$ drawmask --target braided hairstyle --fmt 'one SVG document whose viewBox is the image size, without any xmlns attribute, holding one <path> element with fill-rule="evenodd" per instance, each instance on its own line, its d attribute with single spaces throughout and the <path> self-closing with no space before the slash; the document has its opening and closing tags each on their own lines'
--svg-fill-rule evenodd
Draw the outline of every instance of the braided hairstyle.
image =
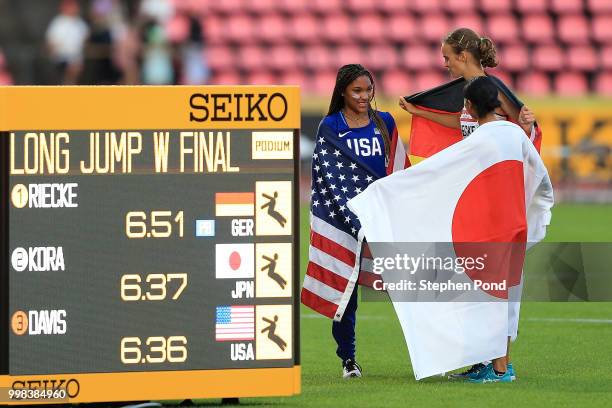
<svg viewBox="0 0 612 408">
<path fill-rule="evenodd" d="M 344 99 L 343 94 L 348 86 L 356 79 L 362 76 L 367 76 L 371 81 L 373 89 L 372 100 L 374 100 L 375 94 L 374 80 L 372 74 L 366 68 L 359 64 L 349 64 L 341 67 L 338 71 L 336 81 L 327 115 L 331 115 L 342 110 L 344 106 Z M 391 141 L 388 130 L 384 122 L 376 110 L 369 103 L 368 108 L 368 116 L 373 120 L 376 127 L 380 132 L 382 136 L 385 149 L 385 157 L 387 162 L 389 157 Z"/>
<path fill-rule="evenodd" d="M 475 32 L 468 28 L 460 28 L 449 33 L 443 42 L 451 46 L 454 52 L 458 54 L 463 51 L 470 53 L 482 66 L 483 68 L 490 67 L 495 67 L 498 65 L 496 48 L 491 40 L 486 37 L 481 37 Z"/>
</svg>

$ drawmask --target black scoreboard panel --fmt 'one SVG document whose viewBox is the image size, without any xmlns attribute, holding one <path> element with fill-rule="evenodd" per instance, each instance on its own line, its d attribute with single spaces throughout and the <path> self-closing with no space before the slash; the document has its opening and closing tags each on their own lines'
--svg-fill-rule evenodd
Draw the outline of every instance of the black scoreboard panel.
<svg viewBox="0 0 612 408">
<path fill-rule="evenodd" d="M 72 129 L 69 122 L 64 128 L 33 127 L 2 132 L 3 243 L 2 288 L 4 329 L 0 387 L 45 389 L 66 387 L 70 402 L 134 399 L 292 394 L 299 391 L 298 238 L 299 221 L 298 202 L 298 124 L 269 128 L 260 115 L 255 124 L 230 123 L 201 125 L 169 119 L 168 127 L 120 126 L 97 127 Z M 87 384 L 94 372 L 97 379 L 117 383 L 126 379 L 122 374 L 137 374 L 144 390 L 114 395 Z M 161 378 L 183 378 L 210 382 L 212 374 L 221 383 L 195 395 L 188 388 L 167 384 L 168 390 L 144 391 Z M 291 390 L 269 384 L 258 391 L 242 390 L 237 375 L 251 376 L 263 384 L 288 373 Z M 279 93 L 289 100 L 296 99 L 292 93 Z"/>
</svg>

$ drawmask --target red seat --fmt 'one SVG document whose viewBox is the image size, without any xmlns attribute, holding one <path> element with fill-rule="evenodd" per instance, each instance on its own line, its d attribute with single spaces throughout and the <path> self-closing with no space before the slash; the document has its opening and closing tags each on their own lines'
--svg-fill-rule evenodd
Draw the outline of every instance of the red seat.
<svg viewBox="0 0 612 408">
<path fill-rule="evenodd" d="M 253 19 L 249 15 L 243 14 L 236 14 L 228 16 L 226 25 L 227 33 L 229 40 L 241 45 L 248 43 L 253 43 L 255 38 L 255 29 Z"/>
<path fill-rule="evenodd" d="M 290 30 L 286 25 L 286 19 L 279 14 L 268 14 L 263 16 L 258 20 L 256 34 L 259 40 L 262 40 L 268 43 L 277 44 L 287 42 L 289 32 L 295 30 Z"/>
<path fill-rule="evenodd" d="M 245 5 L 247 11 L 254 13 L 262 14 L 269 13 L 276 11 L 280 8 L 279 7 L 276 0 L 257 0 L 255 1 L 247 1 Z"/>
<path fill-rule="evenodd" d="M 550 9 L 554 12 L 558 14 L 575 14 L 583 12 L 583 5 L 582 0 L 550 0 Z"/>
<path fill-rule="evenodd" d="M 266 65 L 267 61 L 267 57 L 264 51 L 260 46 L 246 45 L 247 46 L 240 47 L 238 51 L 238 59 L 237 57 L 238 66 L 243 69 L 249 71 L 258 69 L 262 69 Z"/>
<path fill-rule="evenodd" d="M 550 72 L 558 71 L 564 68 L 564 54 L 560 47 L 554 45 L 549 46 L 540 46 L 535 48 L 532 52 L 532 62 L 534 68 Z"/>
<path fill-rule="evenodd" d="M 276 0 L 277 6 L 280 11 L 290 14 L 300 14 L 306 12 L 310 12 L 310 6 L 311 0 Z"/>
<path fill-rule="evenodd" d="M 212 70 L 223 70 L 234 67 L 236 63 L 233 52 L 230 47 L 224 46 L 213 46 L 208 48 L 206 52 L 206 57 L 208 65 Z"/>
<path fill-rule="evenodd" d="M 211 8 L 218 12 L 230 15 L 244 9 L 244 8 L 250 0 L 225 0 L 223 1 L 213 1 L 209 2 Z"/>
<path fill-rule="evenodd" d="M 203 35 L 208 45 L 220 44 L 225 43 L 229 41 L 227 30 L 224 24 L 220 18 L 216 16 L 208 16 L 200 20 L 202 27 L 203 31 Z"/>
<path fill-rule="evenodd" d="M 387 35 L 390 40 L 400 44 L 419 42 L 420 38 L 420 33 L 417 27 L 415 19 L 410 14 L 400 14 L 391 16 L 387 21 Z"/>
<path fill-rule="evenodd" d="M 542 96 L 550 94 L 551 91 L 549 78 L 545 73 L 537 71 L 532 71 L 524 74 L 519 77 L 517 81 L 517 87 L 519 92 L 535 96 Z"/>
<path fill-rule="evenodd" d="M 320 71 L 316 72 L 314 76 L 313 87 L 315 93 L 327 97 L 331 97 L 335 84 L 337 72 L 333 71 Z"/>
<path fill-rule="evenodd" d="M 415 45 L 413 46 L 407 46 L 402 49 L 400 56 L 401 66 L 405 67 L 406 69 L 414 71 L 427 70 L 434 68 L 436 68 L 437 64 L 436 60 L 434 59 L 434 55 L 430 47 L 422 45 Z M 436 54 L 440 54 L 438 50 Z"/>
<path fill-rule="evenodd" d="M 315 43 L 319 41 L 320 35 L 320 27 L 319 23 L 312 13 L 301 13 L 293 16 L 289 24 L 290 28 L 287 33 L 290 37 L 293 40 L 300 43 Z"/>
<path fill-rule="evenodd" d="M 449 81 L 449 78 L 438 71 L 427 71 L 418 73 L 415 77 L 415 85 L 414 89 L 417 91 L 423 91 L 442 84 Z"/>
<path fill-rule="evenodd" d="M 408 8 L 407 7 L 406 1 L 402 0 L 379 0 L 379 6 L 380 10 L 391 15 L 393 15 L 407 12 Z"/>
<path fill-rule="evenodd" d="M 377 71 L 394 69 L 398 66 L 399 60 L 395 47 L 388 45 L 376 45 L 368 48 L 365 54 L 364 60 L 366 61 L 366 65 L 371 69 Z"/>
<path fill-rule="evenodd" d="M 608 44 L 612 44 L 612 15 L 605 15 L 601 16 L 594 16 L 592 22 L 592 38 L 601 43 Z"/>
<path fill-rule="evenodd" d="M 347 43 L 353 41 L 354 31 L 354 27 L 352 26 L 352 22 L 348 16 L 343 14 L 332 14 L 324 17 L 322 29 L 323 38 L 328 41 L 334 43 Z"/>
<path fill-rule="evenodd" d="M 477 0 L 464 0 L 460 1 L 454 0 L 441 0 L 441 8 L 451 13 L 462 14 L 470 14 L 478 12 Z"/>
<path fill-rule="evenodd" d="M 484 25 L 481 18 L 478 14 L 474 13 L 468 14 L 458 14 L 453 16 L 451 26 L 449 31 L 459 28 L 465 27 L 471 29 L 479 34 L 483 32 Z"/>
<path fill-rule="evenodd" d="M 280 83 L 288 85 L 296 85 L 300 86 L 302 92 L 311 93 L 312 91 L 310 88 L 311 81 L 306 77 L 305 73 L 301 70 L 291 70 L 283 73 L 280 78 Z"/>
<path fill-rule="evenodd" d="M 586 17 L 579 15 L 566 15 L 559 18 L 557 22 L 557 30 L 559 37 L 564 43 L 573 44 L 585 44 L 589 42 L 589 25 Z"/>
<path fill-rule="evenodd" d="M 370 13 L 374 12 L 378 10 L 380 6 L 379 7 L 378 1 L 374 0 L 349 0 L 345 2 L 345 6 L 350 11 L 356 14 Z"/>
<path fill-rule="evenodd" d="M 371 44 L 374 43 L 383 43 L 385 38 L 386 32 L 385 22 L 383 20 L 378 14 L 364 14 L 359 16 L 358 16 L 355 22 L 356 27 L 355 34 L 360 41 Z"/>
<path fill-rule="evenodd" d="M 516 8 L 518 11 L 526 16 L 532 13 L 540 13 L 547 12 L 548 0 L 516 0 Z"/>
<path fill-rule="evenodd" d="M 185 41 L 189 35 L 190 25 L 189 21 L 187 17 L 181 14 L 175 14 L 171 19 L 167 21 L 165 27 L 168 38 L 172 43 L 180 43 Z"/>
<path fill-rule="evenodd" d="M 598 59 L 595 50 L 592 46 L 588 45 L 586 46 L 578 46 L 570 47 L 567 51 L 567 56 L 568 64 L 569 68 L 579 71 L 585 71 L 590 72 L 594 71 L 598 69 Z"/>
<path fill-rule="evenodd" d="M 587 7 L 591 13 L 596 15 L 602 13 L 612 13 L 612 2 L 609 0 L 587 0 Z"/>
<path fill-rule="evenodd" d="M 576 72 L 564 72 L 557 75 L 555 79 L 555 92 L 560 95 L 567 96 L 582 96 L 588 92 L 588 84 L 586 79 L 584 75 Z"/>
<path fill-rule="evenodd" d="M 512 8 L 512 0 L 480 0 L 480 9 L 488 14 L 493 14 L 510 13 Z"/>
<path fill-rule="evenodd" d="M 279 46 L 273 47 L 268 51 L 268 65 L 273 69 L 282 71 L 297 68 L 300 64 L 300 56 L 296 49 L 292 46 L 288 45 L 283 45 Z"/>
<path fill-rule="evenodd" d="M 338 13 L 342 12 L 343 8 L 342 0 L 311 0 L 309 7 L 314 11 L 323 15 L 327 15 L 333 13 Z"/>
<path fill-rule="evenodd" d="M 612 96 L 612 70 L 607 72 L 603 72 L 598 75 L 595 79 L 595 89 L 597 93 L 602 94 L 608 96 Z"/>
<path fill-rule="evenodd" d="M 365 60 L 363 52 L 361 48 L 355 45 L 345 45 L 340 47 L 336 50 L 335 55 L 333 53 L 332 57 L 334 60 L 337 67 L 348 64 L 362 63 L 362 64 L 367 66 L 368 61 Z"/>
<path fill-rule="evenodd" d="M 499 61 L 501 66 L 506 70 L 513 72 L 520 72 L 526 70 L 529 66 L 529 53 L 528 48 L 520 44 L 512 45 L 501 48 L 499 54 Z"/>
<path fill-rule="evenodd" d="M 555 38 L 555 29 L 550 15 L 546 14 L 532 14 L 530 15 L 524 16 L 521 22 L 521 29 L 523 38 L 528 42 L 534 44 L 550 44 L 554 42 Z"/>
<path fill-rule="evenodd" d="M 425 15 L 421 20 L 420 31 L 424 39 L 427 41 L 439 44 L 446 35 L 451 31 L 449 22 L 447 18 L 442 14 L 437 13 L 435 14 L 429 14 Z"/>
<path fill-rule="evenodd" d="M 507 14 L 502 14 L 491 16 L 486 20 L 486 34 L 491 37 L 495 43 L 515 43 L 520 41 L 519 30 L 517 21 L 514 16 Z"/>
<path fill-rule="evenodd" d="M 440 0 L 413 0 L 408 2 L 411 9 L 419 13 L 426 14 L 439 14 L 442 8 Z"/>
<path fill-rule="evenodd" d="M 270 71 L 254 71 L 247 74 L 246 80 L 246 84 L 251 85 L 271 85 L 279 83 L 277 76 L 273 75 Z"/>
<path fill-rule="evenodd" d="M 320 45 L 313 45 L 304 48 L 302 52 L 303 62 L 306 67 L 313 70 L 323 70 L 337 68 L 332 58 L 332 54 L 328 48 L 324 46 Z"/>
<path fill-rule="evenodd" d="M 605 70 L 609 70 L 612 71 L 612 45 L 607 45 L 609 46 L 602 47 L 599 52 L 599 63 L 601 68 Z"/>
<path fill-rule="evenodd" d="M 383 94 L 393 99 L 397 99 L 401 95 L 408 95 L 413 93 L 413 86 L 410 75 L 401 70 L 394 69 L 387 72 L 382 76 L 382 80 L 380 82 Z"/>
<path fill-rule="evenodd" d="M 210 84 L 221 85 L 230 85 L 241 84 L 242 82 L 241 76 L 235 71 L 229 71 L 225 70 L 214 74 L 209 82 Z"/>
</svg>

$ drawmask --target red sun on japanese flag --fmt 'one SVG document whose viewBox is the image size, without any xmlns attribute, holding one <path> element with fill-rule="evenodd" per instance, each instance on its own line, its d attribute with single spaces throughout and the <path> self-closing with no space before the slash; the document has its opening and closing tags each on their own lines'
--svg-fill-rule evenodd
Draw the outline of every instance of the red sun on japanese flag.
<svg viewBox="0 0 612 408">
<path fill-rule="evenodd" d="M 215 275 L 217 279 L 246 279 L 254 277 L 254 244 L 216 244 L 215 255 Z"/>
</svg>

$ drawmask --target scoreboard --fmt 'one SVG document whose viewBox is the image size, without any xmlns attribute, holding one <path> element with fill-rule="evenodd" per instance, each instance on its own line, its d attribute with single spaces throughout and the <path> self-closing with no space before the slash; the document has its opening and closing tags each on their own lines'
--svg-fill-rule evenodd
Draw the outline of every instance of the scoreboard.
<svg viewBox="0 0 612 408">
<path fill-rule="evenodd" d="M 210 87 L 0 87 L 1 244 L 0 249 L 1 316 L 0 403 L 52 403 L 291 395 L 300 393 L 298 279 L 298 188 L 300 107 L 298 87 Z"/>
</svg>

